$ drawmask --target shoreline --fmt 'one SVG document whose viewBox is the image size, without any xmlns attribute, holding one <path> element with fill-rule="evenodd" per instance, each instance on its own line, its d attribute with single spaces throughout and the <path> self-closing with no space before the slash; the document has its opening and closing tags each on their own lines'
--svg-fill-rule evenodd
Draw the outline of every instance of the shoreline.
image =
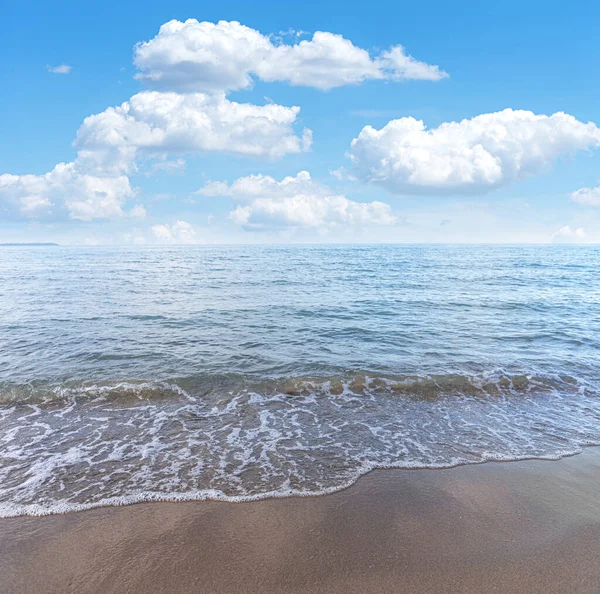
<svg viewBox="0 0 600 594">
<path fill-rule="evenodd" d="M 0 520 L 27 517 L 42 517 L 86 512 L 102 508 L 123 507 L 134 505 L 157 503 L 170 503 L 217 502 L 233 504 L 258 502 L 273 499 L 297 499 L 322 497 L 339 493 L 351 488 L 364 478 L 375 472 L 384 471 L 435 471 L 450 470 L 470 466 L 480 466 L 490 464 L 507 464 L 533 461 L 554 462 L 580 455 L 591 448 L 600 448 L 598 444 L 585 445 L 580 451 L 562 453 L 556 456 L 535 456 L 511 459 L 488 459 L 477 462 L 460 462 L 452 465 L 428 466 L 376 466 L 359 472 L 347 483 L 340 486 L 331 487 L 318 492 L 307 492 L 291 491 L 287 492 L 275 491 L 245 496 L 229 496 L 221 491 L 213 490 L 165 493 L 151 492 L 112 498 L 91 503 L 75 504 L 60 504 L 50 507 L 45 507 L 38 504 L 16 505 L 0 503 Z"/>
<path fill-rule="evenodd" d="M 589 447 L 579 454 L 560 459 L 475 464 L 444 469 L 374 469 L 343 490 L 323 496 L 273 498 L 233 504 L 224 501 L 154 502 L 99 508 L 59 515 L 27 516 L 0 519 L 0 581 L 10 593 L 189 592 L 289 592 L 293 593 L 424 592 L 470 593 L 491 591 L 524 593 L 549 592 L 600 592 L 600 448 Z"/>
</svg>

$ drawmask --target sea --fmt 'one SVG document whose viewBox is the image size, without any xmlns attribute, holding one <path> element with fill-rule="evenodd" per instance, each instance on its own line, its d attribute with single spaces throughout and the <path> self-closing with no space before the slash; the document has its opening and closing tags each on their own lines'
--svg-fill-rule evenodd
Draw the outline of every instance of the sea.
<svg viewBox="0 0 600 594">
<path fill-rule="evenodd" d="M 443 468 L 484 462 L 560 458 L 600 444 L 600 246 L 393 245 L 101 247 L 9 246 L 0 247 L 0 516 L 41 515 L 146 501 L 215 499 L 235 502 L 275 497 L 321 495 L 346 488 L 370 470 L 381 468 Z"/>
</svg>

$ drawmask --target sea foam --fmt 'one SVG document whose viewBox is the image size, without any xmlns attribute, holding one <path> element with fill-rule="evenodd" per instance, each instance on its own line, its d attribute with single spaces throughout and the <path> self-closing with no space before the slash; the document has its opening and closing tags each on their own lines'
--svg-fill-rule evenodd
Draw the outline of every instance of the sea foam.
<svg viewBox="0 0 600 594">
<path fill-rule="evenodd" d="M 236 502 L 278 497 L 322 495 L 346 488 L 364 474 L 376 468 L 447 468 L 463 464 L 536 458 L 555 459 L 579 452 L 583 447 L 600 443 L 600 403 L 593 388 L 571 378 L 526 376 L 511 377 L 499 372 L 484 376 L 445 376 L 431 377 L 363 375 L 328 378 L 283 378 L 233 384 L 224 390 L 222 381 L 212 382 L 219 387 L 207 390 L 205 384 L 191 391 L 172 381 L 87 384 L 41 388 L 42 397 L 31 390 L 24 399 L 3 405 L 0 468 L 0 516 L 39 515 L 148 501 L 216 500 Z"/>
</svg>

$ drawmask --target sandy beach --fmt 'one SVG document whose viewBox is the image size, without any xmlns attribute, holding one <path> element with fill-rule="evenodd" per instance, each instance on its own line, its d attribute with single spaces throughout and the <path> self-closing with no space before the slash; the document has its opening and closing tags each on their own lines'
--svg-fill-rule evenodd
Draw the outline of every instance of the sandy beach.
<svg viewBox="0 0 600 594">
<path fill-rule="evenodd" d="M 211 592 L 290 593 L 431 592 L 599 593 L 600 587 L 600 449 L 590 448 L 580 455 L 558 461 L 528 461 L 513 463 L 494 463 L 443 470 L 383 470 L 373 472 L 345 491 L 323 497 L 278 499 L 236 504 L 218 502 L 152 503 L 43 517 L 25 517 L 0 520 L 0 584 L 6 593 Z"/>
</svg>

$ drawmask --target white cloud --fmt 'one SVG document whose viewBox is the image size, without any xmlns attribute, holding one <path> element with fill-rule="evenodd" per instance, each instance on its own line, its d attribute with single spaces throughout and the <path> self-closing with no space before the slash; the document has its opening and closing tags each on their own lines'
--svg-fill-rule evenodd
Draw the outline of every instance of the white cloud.
<svg viewBox="0 0 600 594">
<path fill-rule="evenodd" d="M 168 223 L 158 224 L 147 227 L 134 226 L 128 231 L 122 234 L 117 238 L 117 243 L 123 242 L 127 244 L 138 245 L 175 245 L 186 244 L 188 245 L 205 243 L 198 238 L 196 230 L 189 222 L 178 220 L 173 223 Z"/>
<path fill-rule="evenodd" d="M 154 40 L 136 45 L 135 62 L 141 79 L 163 87 L 185 92 L 142 91 L 120 105 L 87 117 L 78 131 L 74 145 L 78 152 L 73 162 L 57 164 L 52 171 L 42 175 L 0 175 L 0 209 L 11 216 L 69 218 L 85 221 L 124 216 L 142 218 L 146 215 L 143 205 L 136 205 L 125 214 L 125 204 L 136 195 L 128 176 L 135 172 L 176 171 L 186 166 L 182 156 L 188 153 L 224 153 L 249 157 L 273 159 L 311 149 L 312 134 L 311 130 L 295 131 L 300 107 L 287 107 L 271 103 L 262 106 L 229 101 L 225 91 L 250 87 L 254 76 L 266 81 L 281 81 L 325 89 L 370 79 L 439 79 L 447 75 L 436 67 L 414 60 L 399 45 L 373 56 L 341 36 L 319 31 L 313 37 L 290 45 L 235 22 L 201 23 L 192 19 L 184 23 L 172 21 L 163 25 Z M 334 221 L 388 221 L 393 217 L 381 203 L 360 204 L 340 196 L 300 175 L 280 182 L 261 176 L 245 178 L 245 184 L 259 184 L 256 193 L 245 198 L 249 203 L 267 199 L 287 201 L 278 204 L 256 203 L 251 211 L 237 214 L 251 224 L 257 217 L 305 225 L 328 224 Z M 175 240 L 186 239 L 182 228 L 159 226 L 157 233 L 165 235 L 165 228 Z M 71 65 L 47 66 L 49 72 L 68 75 Z"/>
<path fill-rule="evenodd" d="M 356 202 L 336 193 L 325 185 L 313 180 L 308 172 L 302 170 L 294 177 L 290 176 L 278 181 L 270 176 L 260 175 L 252 175 L 238 179 L 231 184 L 224 182 L 210 182 L 197 192 L 207 196 L 229 196 L 240 203 L 229 215 L 230 219 L 241 225 L 247 230 L 261 230 L 291 227 L 314 227 L 385 225 L 392 225 L 397 221 L 388 204 L 376 201 L 367 203 Z"/>
<path fill-rule="evenodd" d="M 352 201 L 343 196 L 328 196 L 322 197 L 311 195 L 295 195 L 283 199 L 265 198 L 259 198 L 248 205 L 240 206 L 230 213 L 230 218 L 248 230 L 262 230 L 268 228 L 297 227 L 321 227 L 337 225 L 349 226 L 354 225 L 363 226 L 372 224 L 379 225 L 391 225 L 395 223 L 396 219 L 388 205 L 377 201 L 366 203 Z"/>
<path fill-rule="evenodd" d="M 231 184 L 221 181 L 209 182 L 195 193 L 206 196 L 228 196 L 237 201 L 251 201 L 257 198 L 285 198 L 301 194 L 321 196 L 332 195 L 332 190 L 312 179 L 308 171 L 301 171 L 295 176 L 287 176 L 280 183 L 269 175 L 254 174 L 238 179 Z"/>
<path fill-rule="evenodd" d="M 171 175 L 184 172 L 187 165 L 185 159 L 181 158 L 171 159 L 166 158 L 165 154 L 159 159 L 150 163 L 149 169 L 143 173 L 148 177 L 161 173 Z"/>
<path fill-rule="evenodd" d="M 340 181 L 344 179 L 345 175 L 345 171 L 344 167 L 340 167 L 338 168 L 333 170 L 329 169 L 329 174 L 331 175 Z"/>
<path fill-rule="evenodd" d="M 356 84 L 369 79 L 402 80 L 406 79 L 437 80 L 449 76 L 437 67 L 420 62 L 406 54 L 402 46 L 397 45 L 373 58 L 367 51 L 356 46 L 340 35 L 318 31 L 311 38 L 295 44 L 273 43 L 272 39 L 256 30 L 234 21 L 205 22 L 189 19 L 184 22 L 173 20 L 162 25 L 157 36 L 147 42 L 136 44 L 134 62 L 139 71 L 137 78 L 163 89 L 210 92 L 245 89 L 251 86 L 253 76 L 268 82 L 284 81 L 293 85 L 313 87 L 324 90 L 348 84 Z"/>
<path fill-rule="evenodd" d="M 252 157 L 278 158 L 288 153 L 296 153 L 309 149 L 311 142 L 311 131 L 305 130 L 302 137 L 297 136 L 292 127 L 298 117 L 299 107 L 288 107 L 272 104 L 260 106 L 229 101 L 223 94 L 209 95 L 200 93 L 182 94 L 167 92 L 145 91 L 135 95 L 128 101 L 117 107 L 111 107 L 101 113 L 87 117 L 77 133 L 76 145 L 79 149 L 81 158 L 88 160 L 96 167 L 111 171 L 127 170 L 138 155 L 152 156 L 158 153 L 221 152 Z"/>
<path fill-rule="evenodd" d="M 223 196 L 230 196 L 230 187 L 228 183 L 223 181 L 209 181 L 202 187 L 195 192 L 195 193 L 200 195 L 212 197 Z"/>
<path fill-rule="evenodd" d="M 77 134 L 75 145 L 79 150 L 75 162 L 59 164 L 48 174 L 18 176 L 5 174 L 0 177 L 0 201 L 6 210 L 28 216 L 42 216 L 66 209 L 71 219 L 88 220 L 121 216 L 123 203 L 135 194 L 126 175 L 137 169 L 137 160 L 159 158 L 156 162 L 170 170 L 186 165 L 183 159 L 167 160 L 164 155 L 171 153 L 200 152 L 222 152 L 251 157 L 275 158 L 309 149 L 311 142 L 311 131 L 306 129 L 301 137 L 292 130 L 300 108 L 270 104 L 263 106 L 231 102 L 222 95 L 187 94 L 143 92 L 134 96 L 127 102 L 85 119 Z"/>
<path fill-rule="evenodd" d="M 0 175 L 0 200 L 9 211 L 27 216 L 47 215 L 65 209 L 70 218 L 87 221 L 97 218 L 108 218 L 123 215 L 122 206 L 125 201 L 135 195 L 127 177 L 123 175 L 109 177 L 87 174 L 80 170 L 76 162 L 57 164 L 52 171 L 43 175 L 24 175 L 20 176 L 7 174 Z"/>
<path fill-rule="evenodd" d="M 46 66 L 46 70 L 51 73 L 58 74 L 68 74 L 72 71 L 72 66 L 66 64 L 62 64 L 54 67 L 50 66 Z"/>
<path fill-rule="evenodd" d="M 396 45 L 389 50 L 383 52 L 376 62 L 380 69 L 385 73 L 387 78 L 395 81 L 406 80 L 423 80 L 436 81 L 448 77 L 448 74 L 442 70 L 436 65 L 432 65 L 416 60 L 405 53 L 404 47 L 400 45 Z"/>
<path fill-rule="evenodd" d="M 551 240 L 554 242 L 558 242 L 569 243 L 582 240 L 585 238 L 586 234 L 584 228 L 581 227 L 577 228 L 572 228 L 568 225 L 561 228 L 556 232 L 552 235 Z"/>
<path fill-rule="evenodd" d="M 570 115 L 560 112 L 548 116 L 535 114 L 529 111 L 507 109 L 500 112 L 484 114 L 457 122 L 444 123 L 428 131 L 423 122 L 410 117 L 393 120 L 379 131 L 367 125 L 352 142 L 348 155 L 354 162 L 354 172 L 361 180 L 381 185 L 393 193 L 406 194 L 440 194 L 485 192 L 549 169 L 558 157 L 600 145 L 600 129 L 593 123 L 582 123 Z"/>
<path fill-rule="evenodd" d="M 322 90 L 327 90 L 349 84 L 357 84 L 369 79 L 377 79 L 406 80 L 410 79 L 437 80 L 448 76 L 436 66 L 431 66 L 416 60 L 404 53 L 402 46 L 396 46 L 373 60 L 367 51 L 357 47 L 341 36 L 326 32 L 316 32 L 311 41 L 304 40 L 294 46 L 282 45 L 274 47 L 269 57 L 258 62 L 254 71 L 259 78 L 267 82 L 286 81 L 293 85 L 315 87 Z"/>
<path fill-rule="evenodd" d="M 329 174 L 331 175 L 340 181 L 346 181 L 344 180 L 352 181 L 356 181 L 356 177 L 348 173 L 345 167 L 342 166 L 333 170 L 329 169 Z"/>
<path fill-rule="evenodd" d="M 146 218 L 147 214 L 147 212 L 144 206 L 140 204 L 138 204 L 129 210 L 128 214 L 131 218 L 138 219 L 142 219 Z"/>
<path fill-rule="evenodd" d="M 155 225 L 151 227 L 152 234 L 156 242 L 166 244 L 185 244 L 196 243 L 196 233 L 191 224 L 180 220 L 171 225 L 163 224 Z"/>
<path fill-rule="evenodd" d="M 582 205 L 589 206 L 600 207 L 600 186 L 593 188 L 582 188 L 574 192 L 570 195 L 571 199 L 575 202 Z"/>
</svg>

